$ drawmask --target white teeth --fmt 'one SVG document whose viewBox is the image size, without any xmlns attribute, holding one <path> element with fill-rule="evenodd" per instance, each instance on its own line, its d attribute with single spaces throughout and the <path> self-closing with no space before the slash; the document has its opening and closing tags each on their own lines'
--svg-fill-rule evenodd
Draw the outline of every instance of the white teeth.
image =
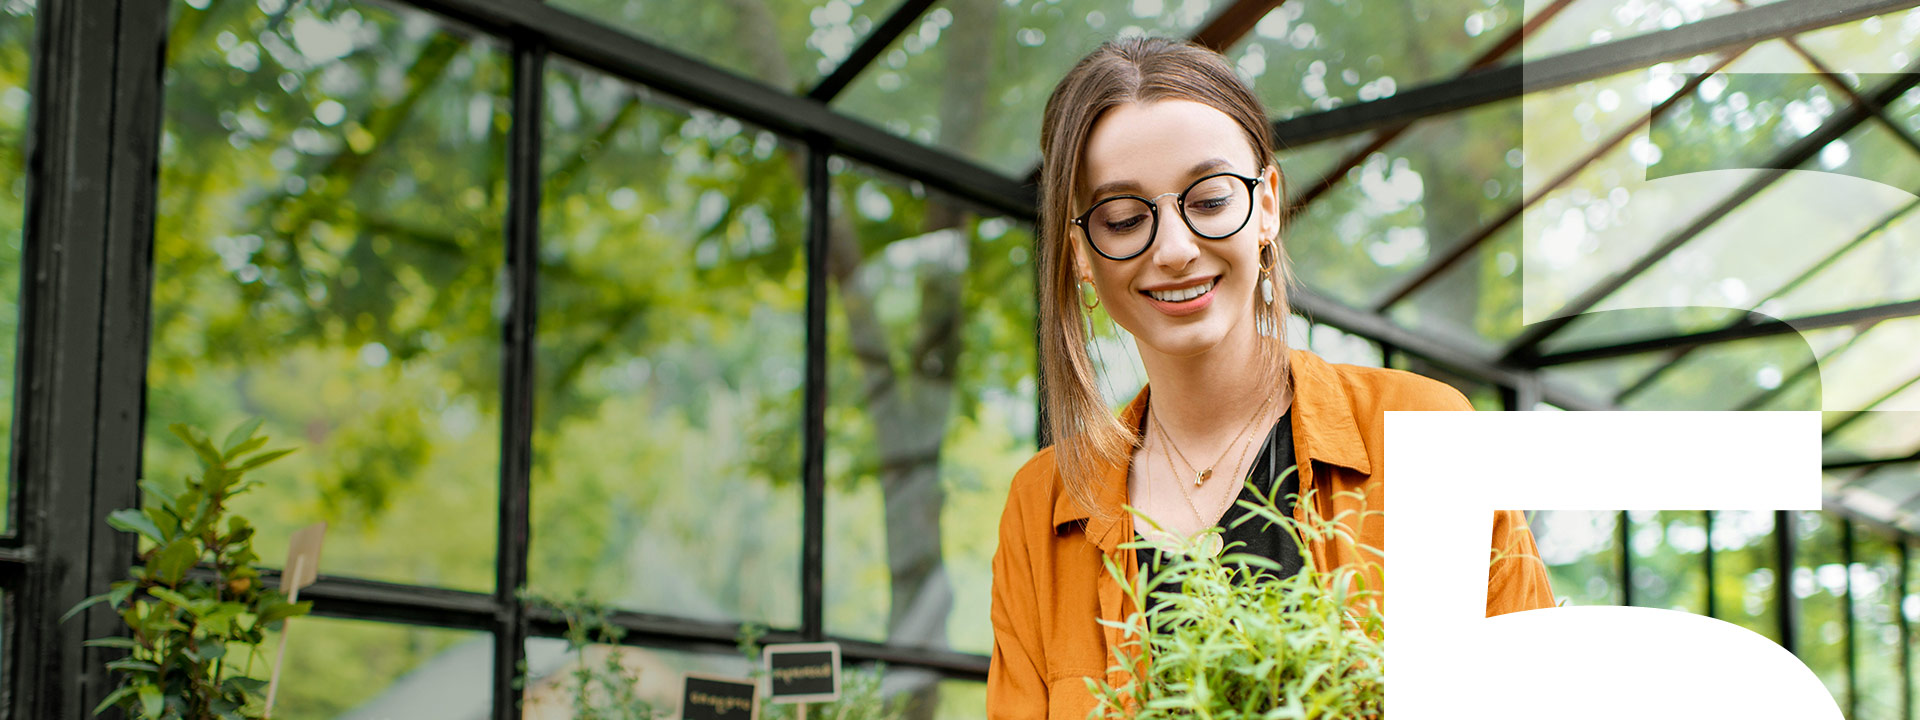
<svg viewBox="0 0 1920 720">
<path fill-rule="evenodd" d="M 1212 289 L 1214 282 L 1210 280 L 1204 284 L 1171 291 L 1147 291 L 1150 297 L 1165 302 L 1183 302 L 1201 296 Z"/>
</svg>

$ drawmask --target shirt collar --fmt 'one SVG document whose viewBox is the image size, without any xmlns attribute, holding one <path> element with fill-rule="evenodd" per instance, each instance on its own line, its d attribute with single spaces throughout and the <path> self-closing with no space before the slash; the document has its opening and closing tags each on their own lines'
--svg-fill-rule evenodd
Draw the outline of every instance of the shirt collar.
<svg viewBox="0 0 1920 720">
<path fill-rule="evenodd" d="M 1315 354 L 1301 350 L 1291 350 L 1289 366 L 1294 392 L 1291 417 L 1297 457 L 1303 466 L 1310 461 L 1339 466 L 1371 476 L 1371 461 L 1353 413 L 1353 403 L 1336 369 Z M 1109 552 L 1126 536 L 1117 530 L 1132 525 L 1123 509 L 1127 491 L 1128 460 L 1103 467 L 1094 500 L 1102 512 L 1096 517 L 1064 492 L 1055 495 L 1052 519 L 1056 532 L 1069 523 L 1087 521 L 1087 538 Z M 1150 388 L 1144 386 L 1119 416 L 1126 427 L 1138 427 L 1147 406 Z"/>
</svg>

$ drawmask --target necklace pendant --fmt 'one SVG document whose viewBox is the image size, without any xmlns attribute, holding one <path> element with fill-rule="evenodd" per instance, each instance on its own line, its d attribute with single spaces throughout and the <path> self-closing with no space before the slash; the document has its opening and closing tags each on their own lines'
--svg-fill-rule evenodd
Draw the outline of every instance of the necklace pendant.
<svg viewBox="0 0 1920 720">
<path fill-rule="evenodd" d="M 1200 486 L 1203 482 L 1211 477 L 1213 471 L 1212 468 L 1208 468 L 1196 473 L 1194 484 L 1196 487 Z"/>
</svg>

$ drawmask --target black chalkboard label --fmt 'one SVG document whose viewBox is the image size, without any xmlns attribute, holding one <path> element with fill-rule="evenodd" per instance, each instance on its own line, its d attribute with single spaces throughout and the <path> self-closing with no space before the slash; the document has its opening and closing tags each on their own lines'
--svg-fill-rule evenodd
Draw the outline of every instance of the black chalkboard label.
<svg viewBox="0 0 1920 720">
<path fill-rule="evenodd" d="M 686 675 L 681 706 L 681 716 L 683 720 L 757 720 L 756 698 L 758 684 L 750 680 L 696 675 Z"/>
<path fill-rule="evenodd" d="M 828 702 L 837 700 L 839 694 L 840 648 L 836 643 L 801 643 L 766 646 L 764 650 L 765 665 L 770 685 L 772 703 Z"/>
</svg>

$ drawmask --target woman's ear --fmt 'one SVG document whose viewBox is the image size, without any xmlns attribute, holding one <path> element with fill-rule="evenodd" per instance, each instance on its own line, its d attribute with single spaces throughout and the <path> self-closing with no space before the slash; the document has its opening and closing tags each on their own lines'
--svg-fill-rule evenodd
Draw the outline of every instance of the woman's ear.
<svg viewBox="0 0 1920 720">
<path fill-rule="evenodd" d="M 1077 242 L 1078 236 L 1075 225 L 1069 224 L 1067 230 L 1067 234 L 1063 236 L 1070 239 L 1072 253 L 1076 269 L 1076 277 L 1083 280 L 1091 277 L 1091 269 L 1082 243 Z"/>
<path fill-rule="evenodd" d="M 1259 188 L 1260 192 L 1258 198 L 1262 219 L 1262 237 L 1278 241 L 1283 200 L 1280 173 L 1277 163 L 1271 163 L 1263 171 Z"/>
</svg>

